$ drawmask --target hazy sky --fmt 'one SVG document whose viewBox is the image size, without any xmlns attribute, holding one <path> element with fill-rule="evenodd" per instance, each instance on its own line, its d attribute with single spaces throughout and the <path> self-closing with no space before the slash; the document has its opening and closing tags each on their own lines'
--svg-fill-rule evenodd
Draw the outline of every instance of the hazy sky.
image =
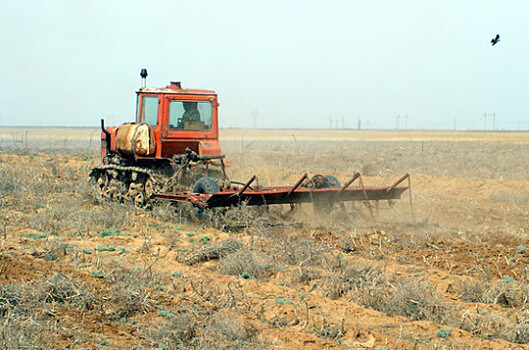
<svg viewBox="0 0 529 350">
<path fill-rule="evenodd" d="M 483 1 L 390 1 L 288 1 L 217 1 L 50 1 L 0 0 L 0 125 L 40 125 L 97 126 L 102 116 L 110 124 L 117 124 L 134 119 L 135 91 L 140 85 L 139 69 L 146 67 L 149 73 L 148 86 L 165 86 L 171 80 L 181 80 L 184 87 L 214 89 L 219 94 L 221 127 L 252 127 L 253 111 L 257 111 L 257 127 L 329 128 L 331 118 L 344 121 L 345 127 L 356 127 L 359 118 L 363 127 L 392 128 L 397 126 L 397 115 L 407 115 L 408 128 L 493 128 L 493 116 L 484 117 L 484 113 L 495 113 L 497 128 L 529 128 L 529 0 Z M 502 42 L 491 48 L 489 40 L 498 32 Z M 406 118 L 401 116 L 399 127 L 404 127 Z"/>
</svg>

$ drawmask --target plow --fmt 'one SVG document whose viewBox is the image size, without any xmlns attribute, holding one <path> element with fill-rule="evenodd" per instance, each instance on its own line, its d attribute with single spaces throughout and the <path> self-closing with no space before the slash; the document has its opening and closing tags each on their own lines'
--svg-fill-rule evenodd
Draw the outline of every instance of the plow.
<svg viewBox="0 0 529 350">
<path fill-rule="evenodd" d="M 178 203 L 189 203 L 199 210 L 245 205 L 258 206 L 310 203 L 319 206 L 340 202 L 355 201 L 375 201 L 400 199 L 402 194 L 411 187 L 410 176 L 406 174 L 397 179 L 392 185 L 379 187 L 364 186 L 362 177 L 358 172 L 342 184 L 333 175 L 315 175 L 311 177 L 306 173 L 293 184 L 286 186 L 260 186 L 256 174 L 244 182 L 232 181 L 225 170 L 232 164 L 225 162 L 225 156 L 220 152 L 218 118 L 218 96 L 213 90 L 183 89 L 180 82 L 171 82 L 166 88 L 149 88 L 145 86 L 147 70 L 141 69 L 142 86 L 137 92 L 136 122 L 122 124 L 118 127 L 106 127 L 101 119 L 101 163 L 92 168 L 90 176 L 93 189 L 101 198 L 121 202 L 129 201 L 138 207 L 144 207 L 154 199 Z"/>
</svg>

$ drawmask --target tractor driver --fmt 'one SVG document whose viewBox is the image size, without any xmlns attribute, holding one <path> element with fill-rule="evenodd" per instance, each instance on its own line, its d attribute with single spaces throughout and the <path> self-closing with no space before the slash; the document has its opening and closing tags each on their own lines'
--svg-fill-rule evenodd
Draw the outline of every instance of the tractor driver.
<svg viewBox="0 0 529 350">
<path fill-rule="evenodd" d="M 200 114 L 197 108 L 197 102 L 183 102 L 183 106 L 185 111 L 182 117 L 182 121 L 185 122 L 200 122 L 201 120 Z"/>
</svg>

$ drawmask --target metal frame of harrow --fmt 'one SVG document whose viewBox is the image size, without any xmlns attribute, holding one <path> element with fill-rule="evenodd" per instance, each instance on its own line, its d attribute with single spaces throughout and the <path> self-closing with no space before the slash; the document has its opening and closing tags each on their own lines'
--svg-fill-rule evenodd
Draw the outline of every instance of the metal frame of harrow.
<svg viewBox="0 0 529 350">
<path fill-rule="evenodd" d="M 300 187 L 304 181 L 308 178 L 308 174 L 304 174 L 292 187 L 285 186 L 273 187 L 260 187 L 252 188 L 251 184 L 258 178 L 254 175 L 240 188 L 225 189 L 211 194 L 202 194 L 186 192 L 178 193 L 158 193 L 154 197 L 174 202 L 191 202 L 195 207 L 202 208 L 227 207 L 245 203 L 249 205 L 294 204 L 301 203 L 322 202 L 363 201 L 400 199 L 402 193 L 409 189 L 411 191 L 411 183 L 409 174 L 405 174 L 390 186 L 384 187 L 364 187 L 360 173 L 355 173 L 353 177 L 340 188 L 323 188 L 317 189 Z M 350 187 L 358 178 L 360 183 L 360 187 Z M 407 179 L 409 186 L 398 186 Z M 410 205 L 411 203 L 411 192 L 410 193 Z"/>
</svg>

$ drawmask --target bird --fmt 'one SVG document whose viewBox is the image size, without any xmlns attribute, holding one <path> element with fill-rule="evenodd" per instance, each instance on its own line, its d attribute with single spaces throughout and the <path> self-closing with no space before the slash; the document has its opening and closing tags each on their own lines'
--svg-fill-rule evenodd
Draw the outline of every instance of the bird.
<svg viewBox="0 0 529 350">
<path fill-rule="evenodd" d="M 499 42 L 500 40 L 500 35 L 498 34 L 497 33 L 496 37 L 491 40 L 491 46 L 493 46 Z"/>
</svg>

